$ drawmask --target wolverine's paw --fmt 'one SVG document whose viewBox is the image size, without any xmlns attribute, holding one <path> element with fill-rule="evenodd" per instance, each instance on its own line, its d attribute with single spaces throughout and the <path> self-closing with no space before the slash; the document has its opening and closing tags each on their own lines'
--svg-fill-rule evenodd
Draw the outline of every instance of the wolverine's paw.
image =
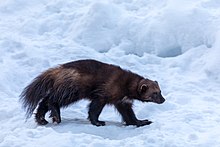
<svg viewBox="0 0 220 147">
<path fill-rule="evenodd" d="M 52 117 L 52 122 L 55 123 L 56 121 L 57 124 L 61 123 L 61 119 L 59 115 L 55 115 L 51 114 L 50 117 L 51 119 Z"/>
<path fill-rule="evenodd" d="M 52 120 L 54 124 L 56 121 L 57 124 L 61 123 L 61 119 L 55 116 L 54 117 L 53 115 Z"/>
<path fill-rule="evenodd" d="M 47 122 L 44 117 L 36 117 L 36 122 L 40 125 L 44 125 L 48 124 L 48 120 Z"/>
<path fill-rule="evenodd" d="M 145 126 L 146 125 L 150 125 L 152 122 L 153 121 L 145 120 L 138 120 L 136 124 L 137 127 Z"/>
<path fill-rule="evenodd" d="M 103 121 L 91 121 L 92 124 L 96 126 L 105 126 L 105 122 Z"/>
</svg>

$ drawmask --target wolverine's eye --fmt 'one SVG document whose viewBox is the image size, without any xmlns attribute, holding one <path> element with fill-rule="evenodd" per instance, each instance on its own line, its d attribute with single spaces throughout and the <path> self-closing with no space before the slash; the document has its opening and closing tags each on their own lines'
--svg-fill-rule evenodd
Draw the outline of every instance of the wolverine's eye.
<svg viewBox="0 0 220 147">
<path fill-rule="evenodd" d="M 158 94 L 159 93 L 155 92 L 152 94 L 154 99 L 155 98 L 156 98 Z"/>
</svg>

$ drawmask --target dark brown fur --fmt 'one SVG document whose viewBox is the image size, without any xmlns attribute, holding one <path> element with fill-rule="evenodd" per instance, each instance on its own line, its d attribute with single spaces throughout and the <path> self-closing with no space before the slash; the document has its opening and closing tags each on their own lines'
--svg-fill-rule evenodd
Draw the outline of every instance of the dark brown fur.
<svg viewBox="0 0 220 147">
<path fill-rule="evenodd" d="M 38 105 L 36 116 L 35 115 L 37 123 L 43 125 L 48 123 L 45 119 L 45 114 L 49 111 L 51 111 L 51 116 L 54 122 L 61 123 L 60 111 L 60 107 L 65 107 L 81 99 L 89 99 L 91 102 L 89 106 L 89 118 L 92 124 L 98 126 L 105 125 L 105 122 L 97 120 L 103 108 L 107 104 L 114 105 L 121 115 L 127 125 L 132 125 L 141 126 L 150 124 L 152 121 L 144 120 L 138 120 L 135 115 L 132 109 L 132 102 L 136 99 L 145 102 L 154 102 L 159 104 L 164 102 L 165 100 L 162 96 L 158 83 L 156 81 L 152 81 L 129 71 L 124 70 L 117 66 L 108 64 L 93 60 L 80 60 L 78 61 L 70 62 L 48 70 L 36 77 L 32 83 L 25 88 L 21 95 L 21 100 L 23 101 L 23 105 L 27 110 L 28 117 L 30 117 Z"/>
</svg>

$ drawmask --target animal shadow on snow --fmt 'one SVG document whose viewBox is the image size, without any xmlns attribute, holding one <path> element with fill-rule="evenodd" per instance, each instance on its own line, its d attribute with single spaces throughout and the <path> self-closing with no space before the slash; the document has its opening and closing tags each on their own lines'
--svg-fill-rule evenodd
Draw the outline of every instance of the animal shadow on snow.
<svg viewBox="0 0 220 147">
<path fill-rule="evenodd" d="M 90 134 L 106 138 L 113 139 L 123 139 L 129 137 L 133 137 L 139 135 L 143 130 L 134 126 L 125 126 L 123 123 L 119 122 L 109 121 L 105 121 L 107 125 L 98 127 L 91 124 L 89 120 L 85 119 L 80 119 L 76 118 L 74 119 L 66 118 L 62 118 L 62 122 L 61 123 L 57 125 L 51 124 L 51 123 L 46 126 L 52 128 L 56 131 L 60 133 L 65 133 L 69 132 L 73 134 L 79 134 L 81 133 Z"/>
<path fill-rule="evenodd" d="M 51 123 L 46 126 L 50 126 L 50 127 L 55 125 L 55 127 L 60 126 L 60 127 L 63 126 L 71 126 L 82 127 L 86 125 L 90 126 L 91 128 L 91 126 L 97 128 L 106 127 L 113 126 L 120 127 L 124 127 L 125 125 L 123 123 L 114 121 L 105 121 L 106 125 L 104 126 L 97 127 L 97 126 L 92 125 L 90 121 L 87 119 L 85 119 L 81 118 L 83 119 L 75 118 L 74 119 L 68 118 L 62 118 L 62 122 L 60 124 L 56 125 L 56 123 Z"/>
</svg>

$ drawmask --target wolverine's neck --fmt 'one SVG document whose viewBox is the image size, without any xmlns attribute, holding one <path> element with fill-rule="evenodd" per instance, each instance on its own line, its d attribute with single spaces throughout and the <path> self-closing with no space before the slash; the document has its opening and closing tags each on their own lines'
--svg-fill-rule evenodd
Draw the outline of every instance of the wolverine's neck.
<svg viewBox="0 0 220 147">
<path fill-rule="evenodd" d="M 144 79 L 144 78 L 140 76 L 135 74 L 131 74 L 128 80 L 128 97 L 135 99 L 138 99 L 139 98 L 138 89 L 139 82 L 143 79 Z"/>
</svg>

